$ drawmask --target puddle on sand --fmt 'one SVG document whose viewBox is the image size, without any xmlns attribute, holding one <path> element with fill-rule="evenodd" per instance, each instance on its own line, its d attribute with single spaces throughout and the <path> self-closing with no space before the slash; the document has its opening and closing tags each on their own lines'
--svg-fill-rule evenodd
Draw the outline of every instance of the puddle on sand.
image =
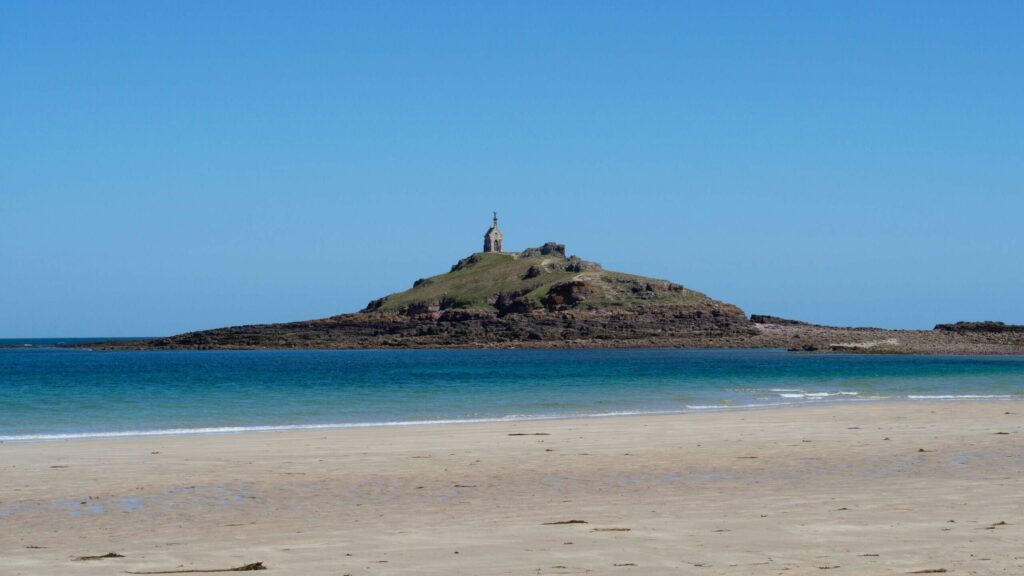
<svg viewBox="0 0 1024 576">
<path fill-rule="evenodd" d="M 143 498 L 139 497 L 130 497 L 126 498 L 122 498 L 118 503 L 119 507 L 125 510 L 138 510 L 142 508 L 143 504 Z"/>
<path fill-rule="evenodd" d="M 109 507 L 121 511 L 137 511 L 154 507 L 177 508 L 190 506 L 227 508 L 240 505 L 253 496 L 249 487 L 242 484 L 231 484 L 203 487 L 170 488 L 151 496 L 140 496 L 104 499 L 67 499 L 44 502 L 21 502 L 4 505 L 0 504 L 0 518 L 8 518 L 18 515 L 59 511 L 75 517 L 105 514 Z"/>
<path fill-rule="evenodd" d="M 106 507 L 98 501 L 64 500 L 52 502 L 51 507 L 55 509 L 63 509 L 73 516 L 81 516 L 89 514 L 102 514 L 106 512 Z"/>
</svg>

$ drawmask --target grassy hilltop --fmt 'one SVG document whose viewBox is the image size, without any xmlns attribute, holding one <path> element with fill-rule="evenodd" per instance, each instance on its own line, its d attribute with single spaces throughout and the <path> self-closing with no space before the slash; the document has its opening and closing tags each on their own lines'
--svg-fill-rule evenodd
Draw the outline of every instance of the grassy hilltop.
<svg viewBox="0 0 1024 576">
<path fill-rule="evenodd" d="M 563 245 L 549 243 L 517 253 L 476 253 L 458 262 L 450 272 L 417 281 L 411 289 L 371 302 L 364 312 L 374 311 L 403 313 L 432 312 L 449 309 L 464 309 L 509 313 L 564 309 L 593 310 L 605 308 L 629 309 L 670 306 L 710 304 L 714 301 L 701 293 L 667 281 L 605 270 L 600 265 L 567 255 Z"/>
</svg>

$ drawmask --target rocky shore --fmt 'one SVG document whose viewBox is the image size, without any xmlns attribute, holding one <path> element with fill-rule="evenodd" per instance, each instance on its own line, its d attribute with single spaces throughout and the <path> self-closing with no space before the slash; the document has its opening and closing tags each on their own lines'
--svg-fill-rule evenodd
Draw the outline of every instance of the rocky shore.
<svg viewBox="0 0 1024 576">
<path fill-rule="evenodd" d="M 504 315 L 475 311 L 451 311 L 407 316 L 391 313 L 359 313 L 303 322 L 232 327 L 144 340 L 107 342 L 78 345 L 101 350 L 128 349 L 185 349 L 200 350 L 223 349 L 325 349 L 474 348 L 781 348 L 802 352 L 901 354 L 1024 354 L 1024 334 L 1017 332 L 957 332 L 942 330 L 890 330 L 875 328 L 840 328 L 797 323 L 755 323 L 743 316 L 724 312 L 718 315 L 660 313 L 614 314 L 569 312 Z"/>
</svg>

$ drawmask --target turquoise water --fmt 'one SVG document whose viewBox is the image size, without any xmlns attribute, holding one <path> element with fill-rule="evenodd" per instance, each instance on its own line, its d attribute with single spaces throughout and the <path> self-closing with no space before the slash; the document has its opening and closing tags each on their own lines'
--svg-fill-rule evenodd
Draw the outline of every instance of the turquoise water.
<svg viewBox="0 0 1024 576">
<path fill-rule="evenodd" d="M 141 434 L 209 432 L 302 427 L 326 427 L 594 415 L 699 411 L 730 408 L 901 398 L 920 400 L 998 397 L 1024 399 L 1024 357 L 982 357 L 810 355 L 771 350 L 570 350 L 93 352 L 87 350 L 17 348 L 0 350 L 0 441 Z"/>
</svg>

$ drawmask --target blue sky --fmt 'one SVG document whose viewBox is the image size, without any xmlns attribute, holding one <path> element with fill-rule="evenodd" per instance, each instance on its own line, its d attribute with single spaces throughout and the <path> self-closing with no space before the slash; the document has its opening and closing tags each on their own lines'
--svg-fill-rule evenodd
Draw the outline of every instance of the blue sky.
<svg viewBox="0 0 1024 576">
<path fill-rule="evenodd" d="M 609 268 L 671 279 L 756 312 L 833 324 L 928 328 L 937 322 L 988 319 L 1024 323 L 1024 4 L 1017 2 L 275 2 L 236 2 L 4 2 L 0 9 L 0 337 L 160 335 L 225 325 L 305 319 L 357 310 L 374 297 L 408 288 L 414 279 L 438 273 L 479 247 L 492 210 L 499 210 L 508 250 L 554 241 Z"/>
</svg>

